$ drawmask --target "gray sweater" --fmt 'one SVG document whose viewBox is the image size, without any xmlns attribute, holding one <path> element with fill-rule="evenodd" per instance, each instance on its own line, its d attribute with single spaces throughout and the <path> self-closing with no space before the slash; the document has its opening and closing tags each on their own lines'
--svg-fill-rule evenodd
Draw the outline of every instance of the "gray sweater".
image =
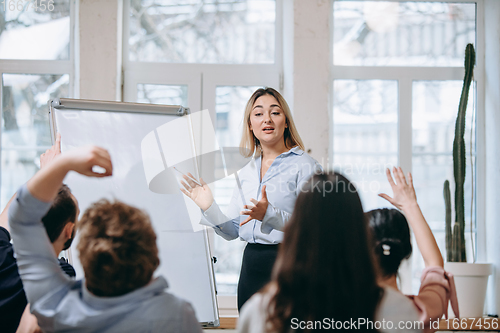
<svg viewBox="0 0 500 333">
<path fill-rule="evenodd" d="M 144 287 L 118 297 L 98 297 L 90 293 L 82 280 L 76 281 L 69 278 L 62 272 L 41 220 L 50 208 L 51 203 L 43 202 L 33 197 L 24 184 L 19 191 L 9 210 L 9 218 L 14 248 L 20 273 L 28 300 L 42 330 L 46 332 L 62 331 L 85 332 L 201 332 L 201 328 L 189 303 L 165 291 L 169 284 L 160 276 Z"/>
</svg>

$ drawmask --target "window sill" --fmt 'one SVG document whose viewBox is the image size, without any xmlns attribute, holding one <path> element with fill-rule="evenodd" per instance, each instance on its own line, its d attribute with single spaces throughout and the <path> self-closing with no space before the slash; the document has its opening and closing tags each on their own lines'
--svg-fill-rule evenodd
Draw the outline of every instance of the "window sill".
<svg viewBox="0 0 500 333">
<path fill-rule="evenodd" d="M 235 316 L 220 316 L 219 318 L 220 326 L 216 327 L 204 328 L 204 330 L 213 329 L 218 329 L 216 330 L 225 329 L 236 329 L 238 317 L 237 315 Z"/>
</svg>

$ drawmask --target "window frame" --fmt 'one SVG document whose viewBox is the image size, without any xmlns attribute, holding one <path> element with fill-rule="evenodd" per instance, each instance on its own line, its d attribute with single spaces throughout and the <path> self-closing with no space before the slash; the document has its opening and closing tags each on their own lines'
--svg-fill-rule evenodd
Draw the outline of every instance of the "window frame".
<svg viewBox="0 0 500 333">
<path fill-rule="evenodd" d="M 434 67 L 414 66 L 347 66 L 335 65 L 332 58 L 331 69 L 331 79 L 332 87 L 335 80 L 396 80 L 398 85 L 398 163 L 405 171 L 412 172 L 412 102 L 412 89 L 413 81 L 442 81 L 455 80 L 462 81 L 464 76 L 464 67 L 448 67 L 438 66 Z M 476 152 L 475 177 L 476 223 L 476 239 L 475 244 L 477 251 L 477 261 L 486 260 L 485 189 L 486 185 L 485 172 L 485 146 L 486 142 L 485 131 L 485 66 L 484 62 L 485 52 L 484 0 L 382 0 L 394 2 L 476 3 L 476 65 L 474 71 L 474 80 L 476 84 Z M 412 294 L 411 277 L 411 259 L 402 265 L 400 271 L 402 291 L 407 294 Z M 333 139 L 334 120 L 331 116 L 330 124 L 331 134 L 329 156 L 334 162 Z M 331 35 L 331 43 L 333 51 L 333 31 L 334 23 L 332 14 Z M 381 1 L 379 0 L 354 0 L 358 1 Z M 330 93 L 333 101 L 333 88 Z M 333 112 L 332 106 L 329 112 Z"/>
<path fill-rule="evenodd" d="M 78 40 L 75 32 L 78 25 L 76 13 L 78 9 L 78 4 L 76 0 L 69 0 L 70 6 L 70 21 L 69 60 L 32 60 L 10 59 L 0 59 L 0 90 L 0 106 L 2 114 L 3 112 L 3 74 L 48 75 L 69 75 L 69 94 L 68 98 L 72 98 L 78 95 L 77 91 L 79 86 L 77 82 L 78 72 L 75 60 L 78 56 L 75 51 L 78 47 Z M 2 130 L 0 127 L 0 162 L 1 160 L 3 151 L 2 144 Z M 51 148 L 48 146 L 37 146 L 32 148 L 41 150 Z M 8 202 L 0 202 L 2 209 Z M 3 170 L 0 164 L 0 175 Z M 2 185 L 0 176 L 0 187 Z"/>
</svg>

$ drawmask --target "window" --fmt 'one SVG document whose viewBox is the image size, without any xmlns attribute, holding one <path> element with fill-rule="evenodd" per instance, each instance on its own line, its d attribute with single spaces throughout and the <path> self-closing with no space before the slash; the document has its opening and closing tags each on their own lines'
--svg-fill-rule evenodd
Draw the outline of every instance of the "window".
<svg viewBox="0 0 500 333">
<path fill-rule="evenodd" d="M 125 2 L 123 53 L 124 77 L 124 101 L 169 104 L 181 104 L 190 108 L 192 112 L 208 109 L 216 131 L 217 144 L 222 147 L 239 146 L 245 104 L 254 90 L 262 86 L 271 86 L 279 89 L 282 51 L 281 38 L 281 0 L 262 0 L 176 1 L 130 0 Z M 220 308 L 236 307 L 236 291 L 244 242 L 237 240 L 228 242 L 218 236 L 211 238 L 212 252 L 218 259 L 214 267 L 219 298 Z M 215 197 L 224 212 L 234 189 L 231 179 L 219 181 L 213 188 Z M 203 152 L 215 149 L 216 143 L 211 140 L 203 140 Z M 230 301 L 225 302 L 225 296 L 229 297 Z"/>
<path fill-rule="evenodd" d="M 73 43 L 73 21 L 75 2 L 67 0 L 57 0 L 43 11 L 39 6 L 36 11 L 29 2 L 23 2 L 24 6 L 22 10 L 11 10 L 8 5 L 0 7 L 0 71 L 2 82 L 1 104 L 2 110 L 1 155 L 1 202 L 2 209 L 18 188 L 30 178 L 39 169 L 39 157 L 51 144 L 47 102 L 51 99 L 63 97 L 72 97 L 74 88 Z"/>
<path fill-rule="evenodd" d="M 235 1 L 231 0 L 213 1 L 191 1 L 175 0 L 165 1 L 143 0 L 132 0 L 130 4 L 129 39 L 129 56 L 131 61 L 150 62 L 191 63 L 223 63 L 258 64 L 274 63 L 275 53 L 275 28 L 276 4 L 274 0 L 263 0 Z"/>
<path fill-rule="evenodd" d="M 476 234 L 476 203 L 471 198 L 472 166 L 483 162 L 476 158 L 476 146 L 485 140 L 475 130 L 476 118 L 482 117 L 476 96 L 481 93 L 483 69 L 480 58 L 483 33 L 476 21 L 482 1 L 345 1 L 334 1 L 333 55 L 333 157 L 335 165 L 358 185 L 365 211 L 392 205 L 377 196 L 378 193 L 392 193 L 385 177 L 385 167 L 399 165 L 406 171 L 412 171 L 419 204 L 439 244 L 441 252 L 445 255 L 443 182 L 448 178 L 453 184 L 452 147 L 455 122 L 462 85 L 465 46 L 469 43 L 475 44 L 478 62 L 475 71 L 475 80 L 469 98 L 465 139 L 467 147 L 466 212 L 466 241 L 468 256 L 472 256 Z M 415 245 L 409 269 L 403 269 L 402 288 L 407 293 L 417 293 L 424 264 Z M 479 196 L 483 185 L 476 181 L 474 187 Z"/>
</svg>

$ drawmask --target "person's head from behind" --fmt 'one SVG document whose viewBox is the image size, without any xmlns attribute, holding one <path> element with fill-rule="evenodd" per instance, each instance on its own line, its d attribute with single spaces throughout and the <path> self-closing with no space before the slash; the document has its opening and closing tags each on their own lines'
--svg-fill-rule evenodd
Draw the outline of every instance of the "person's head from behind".
<svg viewBox="0 0 500 333">
<path fill-rule="evenodd" d="M 381 278 L 386 279 L 396 276 L 402 260 L 407 259 L 411 256 L 412 250 L 410 235 L 410 230 L 406 219 L 402 213 L 395 209 L 389 209 L 385 208 L 370 211 L 366 213 L 369 221 L 369 224 L 373 238 L 373 249 L 380 268 Z"/>
<path fill-rule="evenodd" d="M 103 199 L 91 205 L 85 212 L 77 225 L 80 235 L 80 239 L 77 247 L 85 276 L 87 289 L 96 296 L 105 297 L 110 297 L 123 295 L 146 285 L 151 281 L 154 272 L 159 264 L 158 251 L 156 241 L 156 235 L 147 214 L 141 210 L 118 201 L 113 202 Z"/>
<path fill-rule="evenodd" d="M 247 103 L 244 114 L 242 139 L 240 145 L 243 155 L 250 157 L 255 151 L 260 152 L 263 142 L 273 144 L 281 140 L 288 149 L 298 146 L 304 150 L 304 146 L 293 121 L 291 112 L 287 103 L 280 93 L 271 87 L 257 89 L 252 95 Z"/>
<path fill-rule="evenodd" d="M 313 176 L 303 188 L 296 201 L 294 212 L 284 231 L 284 238 L 279 251 L 270 286 L 276 285 L 277 289 L 269 305 L 268 327 L 283 332 L 289 330 L 291 318 L 302 320 L 323 320 L 323 318 L 335 318 L 335 320 L 350 320 L 350 318 L 369 318 L 373 320 L 375 310 L 381 296 L 381 290 L 377 284 L 377 275 L 371 252 L 371 239 L 359 196 L 355 187 L 348 179 L 337 173 L 329 172 Z"/>
<path fill-rule="evenodd" d="M 72 194 L 68 186 L 63 184 L 60 188 L 59 191 L 46 215 L 42 219 L 45 228 L 50 241 L 57 252 L 68 249 L 71 245 L 74 238 L 75 228 L 75 223 L 79 213 L 78 204 L 75 198 Z"/>
</svg>

